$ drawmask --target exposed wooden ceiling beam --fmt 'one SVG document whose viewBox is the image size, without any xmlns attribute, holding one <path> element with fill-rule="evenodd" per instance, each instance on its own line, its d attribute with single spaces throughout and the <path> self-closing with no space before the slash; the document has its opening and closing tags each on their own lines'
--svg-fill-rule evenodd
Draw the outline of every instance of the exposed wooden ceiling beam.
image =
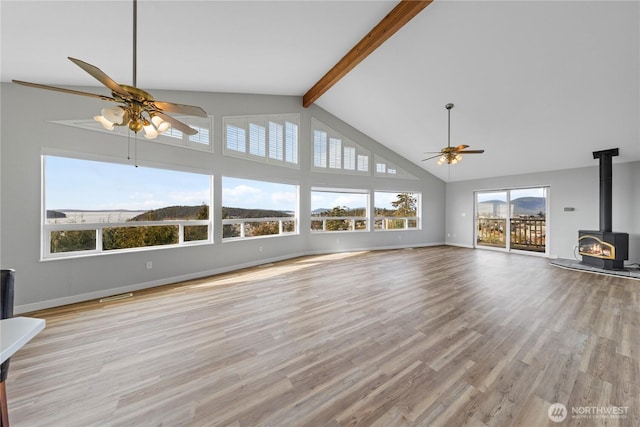
<svg viewBox="0 0 640 427">
<path fill-rule="evenodd" d="M 351 70 L 362 61 L 427 6 L 432 3 L 432 0 L 423 1 L 415 0 L 401 0 L 399 4 L 391 11 L 359 42 L 303 96 L 303 107 L 308 107 L 312 104 Z"/>
</svg>

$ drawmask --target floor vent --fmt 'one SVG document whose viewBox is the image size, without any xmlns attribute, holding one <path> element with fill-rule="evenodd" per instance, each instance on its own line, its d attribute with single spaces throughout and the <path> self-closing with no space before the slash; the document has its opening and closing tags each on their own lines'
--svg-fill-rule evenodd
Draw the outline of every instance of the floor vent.
<svg viewBox="0 0 640 427">
<path fill-rule="evenodd" d="M 133 293 L 127 293 L 123 294 L 115 295 L 103 298 L 98 301 L 101 303 L 106 302 L 110 302 L 119 300 L 129 298 L 133 296 Z"/>
</svg>

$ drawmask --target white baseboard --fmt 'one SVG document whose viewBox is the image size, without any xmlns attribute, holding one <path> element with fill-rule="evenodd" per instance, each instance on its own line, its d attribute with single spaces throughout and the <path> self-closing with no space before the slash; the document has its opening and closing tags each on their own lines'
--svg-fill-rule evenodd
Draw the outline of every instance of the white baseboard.
<svg viewBox="0 0 640 427">
<path fill-rule="evenodd" d="M 474 247 L 473 245 L 460 243 L 445 242 L 444 244 L 448 246 L 451 246 L 460 247 L 473 249 Z"/>
</svg>

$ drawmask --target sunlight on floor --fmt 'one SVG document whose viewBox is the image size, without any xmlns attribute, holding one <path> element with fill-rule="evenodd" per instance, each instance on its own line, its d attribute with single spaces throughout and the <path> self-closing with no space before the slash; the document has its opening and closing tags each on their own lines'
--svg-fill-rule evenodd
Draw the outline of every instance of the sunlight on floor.
<svg viewBox="0 0 640 427">
<path fill-rule="evenodd" d="M 293 264 L 280 265 L 276 263 L 271 263 L 219 276 L 215 276 L 209 279 L 203 279 L 204 283 L 195 284 L 188 287 L 191 289 L 195 289 L 237 284 L 253 280 L 263 280 L 273 278 L 280 275 L 284 275 L 298 271 L 324 263 L 361 255 L 369 251 L 357 251 L 359 252 L 337 253 L 307 257 L 301 259 Z"/>
</svg>

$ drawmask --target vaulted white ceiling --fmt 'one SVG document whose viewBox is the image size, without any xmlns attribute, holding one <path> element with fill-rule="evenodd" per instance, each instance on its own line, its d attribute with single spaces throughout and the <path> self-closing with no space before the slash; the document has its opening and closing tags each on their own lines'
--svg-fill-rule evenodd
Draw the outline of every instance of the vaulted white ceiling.
<svg viewBox="0 0 640 427">
<path fill-rule="evenodd" d="M 317 104 L 445 181 L 453 181 L 596 165 L 591 151 L 620 147 L 619 162 L 640 160 L 640 1 L 456 1 L 436 0 L 318 100 Z M 140 88 L 293 95 L 302 95 L 397 4 L 393 1 L 183 1 L 138 0 L 138 54 L 137 83 Z M 62 86 L 96 86 L 95 80 L 66 59 L 68 55 L 96 65 L 121 84 L 132 83 L 132 9 L 130 1 L 0 1 L 0 49 L 2 82 L 17 79 Z M 456 166 L 436 166 L 436 159 L 422 163 L 426 151 L 438 151 L 447 144 L 447 113 L 444 105 L 452 101 L 451 145 L 468 144 L 473 149 L 485 149 L 485 155 L 468 155 Z"/>
</svg>

